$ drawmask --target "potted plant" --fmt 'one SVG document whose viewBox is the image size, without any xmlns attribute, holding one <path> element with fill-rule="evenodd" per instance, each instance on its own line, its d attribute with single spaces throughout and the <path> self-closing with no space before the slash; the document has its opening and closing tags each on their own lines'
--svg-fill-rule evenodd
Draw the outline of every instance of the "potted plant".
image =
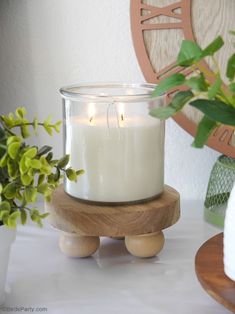
<svg viewBox="0 0 235 314">
<path fill-rule="evenodd" d="M 16 109 L 15 113 L 0 116 L 0 266 L 0 304 L 4 303 L 4 293 L 6 275 L 9 257 L 10 247 L 15 238 L 17 223 L 26 224 L 28 217 L 38 225 L 42 227 L 42 220 L 47 217 L 48 213 L 42 213 L 33 205 L 37 200 L 38 195 L 42 195 L 46 201 L 50 201 L 51 194 L 60 183 L 64 174 L 69 180 L 76 181 L 78 176 L 82 174 L 83 170 L 76 171 L 70 167 L 66 168 L 69 161 L 69 154 L 58 160 L 53 158 L 52 146 L 44 146 L 40 148 L 27 144 L 25 140 L 30 136 L 30 128 L 36 134 L 38 127 L 43 127 L 48 134 L 52 135 L 54 131 L 59 132 L 61 121 L 52 124 L 50 117 L 41 123 L 35 117 L 31 123 L 26 117 L 26 109 L 22 107 Z"/>
<path fill-rule="evenodd" d="M 204 115 L 198 125 L 196 135 L 192 145 L 197 148 L 202 148 L 207 141 L 212 132 L 221 125 L 226 125 L 235 129 L 235 53 L 228 59 L 226 72 L 227 82 L 223 81 L 219 65 L 214 56 L 217 51 L 224 45 L 223 39 L 219 36 L 204 49 L 203 49 L 194 42 L 186 40 L 183 41 L 176 62 L 174 66 L 180 66 L 182 69 L 190 67 L 191 69 L 195 66 L 194 76 L 188 77 L 181 73 L 177 73 L 170 76 L 161 81 L 152 95 L 157 96 L 172 91 L 176 87 L 182 89 L 174 95 L 168 106 L 151 110 L 150 114 L 161 119 L 166 119 L 174 115 L 181 110 L 187 104 L 201 111 Z M 234 206 L 235 202 L 235 184 L 231 193 L 226 214 L 224 234 L 224 257 L 225 273 L 233 280 L 235 280 L 235 249 L 234 245 L 235 239 L 235 210 Z M 205 75 L 206 70 L 198 63 L 206 57 L 211 58 L 216 70 L 213 79 L 208 80 Z M 231 35 L 235 35 L 235 31 L 231 31 Z"/>
</svg>

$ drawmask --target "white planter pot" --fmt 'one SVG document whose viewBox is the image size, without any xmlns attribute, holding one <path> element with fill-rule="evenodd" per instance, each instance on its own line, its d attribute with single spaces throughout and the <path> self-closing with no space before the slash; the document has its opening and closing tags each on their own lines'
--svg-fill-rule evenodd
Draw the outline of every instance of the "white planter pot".
<svg viewBox="0 0 235 314">
<path fill-rule="evenodd" d="M 9 256 L 11 245 L 15 239 L 16 234 L 16 230 L 12 229 L 10 229 L 4 226 L 0 226 L 0 305 L 2 305 L 5 299 L 5 287 L 7 271 L 9 259 Z"/>
<path fill-rule="evenodd" d="M 224 230 L 224 270 L 226 275 L 231 279 L 235 281 L 235 183 L 234 185 L 230 195 L 226 212 Z"/>
</svg>

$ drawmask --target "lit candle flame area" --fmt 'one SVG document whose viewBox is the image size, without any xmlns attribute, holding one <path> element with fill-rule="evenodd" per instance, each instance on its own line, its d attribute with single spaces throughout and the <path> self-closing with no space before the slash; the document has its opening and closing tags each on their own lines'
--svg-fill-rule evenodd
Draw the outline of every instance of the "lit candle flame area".
<svg viewBox="0 0 235 314">
<path fill-rule="evenodd" d="M 89 122 L 92 123 L 92 122 L 94 119 L 94 118 L 96 111 L 94 103 L 89 103 L 88 108 L 88 112 Z"/>
<path fill-rule="evenodd" d="M 119 103 L 118 106 L 118 111 L 120 118 L 121 122 L 125 121 L 124 120 L 124 111 L 125 107 L 124 103 Z"/>
</svg>

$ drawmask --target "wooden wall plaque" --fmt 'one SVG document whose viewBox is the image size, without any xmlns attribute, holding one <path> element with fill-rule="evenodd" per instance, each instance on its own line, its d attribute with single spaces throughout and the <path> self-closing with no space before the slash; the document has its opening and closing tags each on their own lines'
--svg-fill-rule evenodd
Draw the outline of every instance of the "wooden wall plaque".
<svg viewBox="0 0 235 314">
<path fill-rule="evenodd" d="M 172 64 L 175 62 L 182 40 L 187 39 L 195 41 L 204 47 L 218 35 L 222 35 L 225 39 L 226 45 L 218 54 L 218 60 L 221 65 L 222 72 L 225 73 L 227 57 L 234 52 L 233 43 L 233 38 L 228 34 L 228 30 L 235 29 L 235 0 L 131 0 L 131 4 L 130 9 L 132 34 L 134 46 L 139 63 L 147 82 L 157 83 L 165 77 L 173 73 L 170 69 Z M 208 141 L 207 145 L 212 148 L 228 156 L 235 158 L 235 140 L 234 129 L 231 127 L 224 126 L 219 128 L 213 133 Z M 189 133 L 194 136 L 196 132 L 196 127 L 202 116 L 200 112 L 190 106 L 186 106 L 183 112 L 179 113 L 174 117 L 175 121 Z M 201 63 L 206 69 L 206 75 L 209 80 L 213 80 L 214 76 L 213 68 L 211 64 L 204 61 Z M 190 70 L 185 71 L 181 68 L 174 68 L 174 72 L 183 72 L 190 75 Z"/>
</svg>

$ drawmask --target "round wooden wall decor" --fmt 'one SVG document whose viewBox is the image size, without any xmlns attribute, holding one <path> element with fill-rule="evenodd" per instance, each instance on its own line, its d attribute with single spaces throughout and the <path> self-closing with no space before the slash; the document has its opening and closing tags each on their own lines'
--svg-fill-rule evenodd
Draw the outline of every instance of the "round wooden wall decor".
<svg viewBox="0 0 235 314">
<path fill-rule="evenodd" d="M 225 47 L 218 54 L 218 60 L 222 67 L 222 72 L 225 73 L 227 58 L 234 52 L 233 43 L 233 38 L 228 34 L 228 30 L 235 29 L 235 0 L 135 0 L 131 0 L 131 5 L 130 9 L 132 34 L 135 49 L 140 66 L 147 82 L 157 83 L 165 77 L 175 72 L 182 72 L 188 76 L 193 72 L 188 69 L 177 68 L 171 70 L 172 65 L 176 59 L 182 39 L 187 39 L 195 41 L 204 47 L 219 34 L 223 36 L 225 40 Z M 207 145 L 216 150 L 228 156 L 235 158 L 235 141 L 234 128 L 224 126 L 219 128 L 213 133 L 208 141 Z M 174 117 L 175 121 L 189 133 L 194 136 L 196 132 L 196 127 L 202 116 L 200 112 L 190 106 L 186 106 L 183 112 L 179 113 Z M 205 74 L 208 80 L 213 80 L 214 74 L 212 66 L 204 61 L 201 63 L 206 69 Z"/>
</svg>

